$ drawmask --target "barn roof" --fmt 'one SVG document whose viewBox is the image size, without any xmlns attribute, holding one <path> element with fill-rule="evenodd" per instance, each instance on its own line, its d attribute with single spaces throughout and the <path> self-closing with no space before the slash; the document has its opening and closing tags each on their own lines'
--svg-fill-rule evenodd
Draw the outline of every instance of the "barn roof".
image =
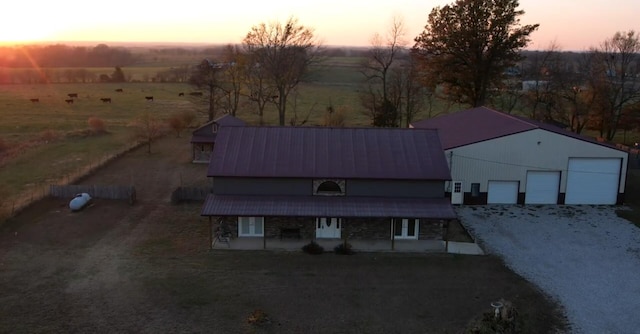
<svg viewBox="0 0 640 334">
<path fill-rule="evenodd" d="M 330 178 L 393 179 L 418 180 L 450 180 L 450 174 L 436 130 L 419 129 L 359 128 L 297 127 L 224 127 L 220 129 L 208 171 L 208 176 L 253 177 L 297 177 Z"/>
<path fill-rule="evenodd" d="M 597 141 L 595 139 L 566 130 L 555 125 L 536 121 L 515 115 L 508 114 L 485 107 L 478 107 L 415 122 L 411 124 L 413 128 L 432 129 L 438 129 L 443 149 L 447 150 L 462 146 L 519 133 L 536 129 L 541 129 L 606 147 L 617 149 L 614 145 Z"/>
<path fill-rule="evenodd" d="M 246 124 L 244 121 L 228 114 L 225 114 L 217 118 L 204 124 L 192 132 L 191 143 L 214 143 L 216 139 L 217 133 L 213 132 L 212 124 L 218 124 L 219 127 L 226 126 L 245 126 Z"/>
</svg>

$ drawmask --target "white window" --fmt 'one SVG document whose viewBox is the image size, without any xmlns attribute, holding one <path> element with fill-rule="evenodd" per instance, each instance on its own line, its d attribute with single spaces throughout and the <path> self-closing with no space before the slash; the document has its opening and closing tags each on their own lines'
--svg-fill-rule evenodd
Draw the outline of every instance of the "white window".
<svg viewBox="0 0 640 334">
<path fill-rule="evenodd" d="M 240 237 L 244 236 L 249 237 L 264 236 L 264 217 L 238 217 L 238 229 Z"/>
<path fill-rule="evenodd" d="M 392 231 L 394 239 L 418 239 L 419 227 L 419 219 L 409 219 L 403 218 L 405 219 L 392 219 Z"/>
</svg>

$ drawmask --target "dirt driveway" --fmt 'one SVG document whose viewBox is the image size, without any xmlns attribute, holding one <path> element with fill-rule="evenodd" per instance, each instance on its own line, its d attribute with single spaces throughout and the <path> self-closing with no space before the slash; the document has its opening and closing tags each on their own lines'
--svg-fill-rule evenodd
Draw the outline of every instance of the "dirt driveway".
<svg viewBox="0 0 640 334">
<path fill-rule="evenodd" d="M 67 201 L 50 199 L 39 202 L 0 228 L 0 333 L 100 332 L 302 333 L 459 333 L 474 319 L 489 311 L 491 302 L 503 298 L 513 301 L 530 333 L 552 332 L 563 324 L 562 315 L 554 304 L 529 283 L 505 267 L 497 257 L 426 254 L 361 253 L 351 256 L 328 254 L 312 256 L 300 252 L 208 251 L 207 221 L 199 216 L 200 204 L 170 205 L 170 193 L 176 186 L 206 182 L 206 165 L 190 165 L 188 139 L 167 138 L 154 146 L 155 153 L 149 156 L 141 150 L 131 152 L 82 182 L 88 184 L 135 184 L 139 202 L 132 207 L 123 202 L 99 200 L 82 212 L 72 214 L 66 209 Z M 266 314 L 257 325 L 249 322 L 252 314 Z"/>
</svg>

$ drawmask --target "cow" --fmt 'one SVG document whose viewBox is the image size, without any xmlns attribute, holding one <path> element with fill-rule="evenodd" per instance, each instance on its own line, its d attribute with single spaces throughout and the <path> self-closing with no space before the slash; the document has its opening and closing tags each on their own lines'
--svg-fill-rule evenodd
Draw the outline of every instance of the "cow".
<svg viewBox="0 0 640 334">
<path fill-rule="evenodd" d="M 39 102 L 39 98 L 32 98 L 29 100 L 33 103 L 35 103 Z"/>
<path fill-rule="evenodd" d="M 192 92 L 188 94 L 191 94 L 189 95 L 196 96 L 201 96 L 204 94 L 201 92 Z"/>
<path fill-rule="evenodd" d="M 180 97 L 180 96 L 184 96 L 184 94 L 185 93 L 181 92 L 177 95 Z"/>
<path fill-rule="evenodd" d="M 78 98 L 78 94 L 76 93 L 70 93 L 66 95 L 70 98 Z"/>
<path fill-rule="evenodd" d="M 111 98 L 101 98 L 101 101 L 104 103 L 111 103 Z"/>
<path fill-rule="evenodd" d="M 153 101 L 153 96 L 145 96 L 145 99 L 148 101 Z"/>
<path fill-rule="evenodd" d="M 119 88 L 114 90 L 116 91 L 114 92 L 118 92 L 122 93 L 123 91 L 123 89 Z"/>
<path fill-rule="evenodd" d="M 68 104 L 73 104 L 74 102 L 74 100 L 72 99 L 65 99 L 65 102 Z"/>
</svg>

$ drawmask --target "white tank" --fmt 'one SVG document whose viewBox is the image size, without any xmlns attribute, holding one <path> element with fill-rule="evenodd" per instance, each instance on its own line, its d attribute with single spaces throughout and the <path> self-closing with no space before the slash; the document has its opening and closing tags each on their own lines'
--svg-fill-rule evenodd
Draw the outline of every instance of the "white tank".
<svg viewBox="0 0 640 334">
<path fill-rule="evenodd" d="M 89 204 L 91 200 L 91 196 L 87 193 L 81 193 L 79 194 L 78 194 L 71 200 L 69 204 L 69 208 L 73 211 L 77 211 L 82 210 L 85 206 Z"/>
</svg>

